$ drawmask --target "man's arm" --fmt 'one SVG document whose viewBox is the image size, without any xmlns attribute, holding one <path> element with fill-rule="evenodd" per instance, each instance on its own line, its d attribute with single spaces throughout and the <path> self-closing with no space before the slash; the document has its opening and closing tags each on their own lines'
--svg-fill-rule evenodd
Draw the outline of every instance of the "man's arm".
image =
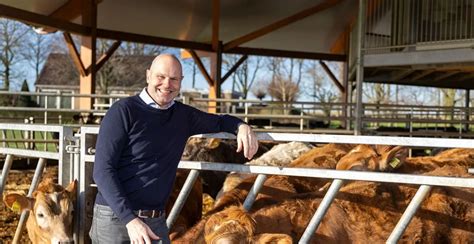
<svg viewBox="0 0 474 244">
<path fill-rule="evenodd" d="M 232 133 L 237 135 L 237 139 L 238 147 L 237 152 L 243 151 L 245 157 L 250 159 L 254 156 L 258 149 L 258 141 L 256 136 L 250 126 L 245 123 L 240 119 L 236 117 L 228 115 L 219 115 L 207 113 L 201 111 L 190 106 L 190 111 L 191 135 L 198 134 L 210 133 L 225 132 Z"/>
<path fill-rule="evenodd" d="M 125 191 L 119 180 L 117 170 L 123 150 L 128 142 L 127 124 L 127 120 L 125 115 L 126 111 L 121 104 L 116 103 L 109 110 L 101 123 L 100 129 L 96 145 L 96 150 L 95 161 L 93 171 L 93 178 L 98 187 L 99 192 L 124 225 L 136 217 L 133 213 L 129 200 L 127 199 Z"/>
</svg>

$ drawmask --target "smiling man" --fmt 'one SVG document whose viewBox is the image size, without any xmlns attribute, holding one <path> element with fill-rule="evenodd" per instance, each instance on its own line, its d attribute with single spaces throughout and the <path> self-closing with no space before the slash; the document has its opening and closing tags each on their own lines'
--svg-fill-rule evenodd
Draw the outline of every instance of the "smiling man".
<svg viewBox="0 0 474 244">
<path fill-rule="evenodd" d="M 207 133 L 227 132 L 237 134 L 238 151 L 243 151 L 245 157 L 251 159 L 258 149 L 258 142 L 252 129 L 241 120 L 233 116 L 209 114 L 174 100 L 179 93 L 183 77 L 181 62 L 172 54 L 162 54 L 155 58 L 146 74 L 148 86 L 138 95 L 123 99 L 113 104 L 102 121 L 97 141 L 93 177 L 98 188 L 98 192 L 94 207 L 94 214 L 90 234 L 93 243 L 150 243 L 156 239 L 159 243 L 170 243 L 164 210 L 173 184 L 179 162 L 187 140 L 191 135 Z"/>
</svg>

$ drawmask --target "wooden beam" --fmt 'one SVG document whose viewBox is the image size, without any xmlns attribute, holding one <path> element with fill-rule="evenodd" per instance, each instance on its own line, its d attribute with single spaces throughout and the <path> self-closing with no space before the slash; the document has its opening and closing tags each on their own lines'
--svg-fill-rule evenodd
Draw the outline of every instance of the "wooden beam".
<svg viewBox="0 0 474 244">
<path fill-rule="evenodd" d="M 225 52 L 242 44 L 248 42 L 271 32 L 278 29 L 300 20 L 317 13 L 327 9 L 339 3 L 342 0 L 327 0 L 323 2 L 316 5 L 312 7 L 299 12 L 286 18 L 280 20 L 276 22 L 257 30 L 238 38 L 231 41 L 225 44 L 223 50 Z"/>
<path fill-rule="evenodd" d="M 115 41 L 112 45 L 106 52 L 107 53 L 102 54 L 100 58 L 97 60 L 96 65 L 96 71 L 99 71 L 103 65 L 107 62 L 116 50 L 120 47 L 121 43 L 121 41 Z"/>
<path fill-rule="evenodd" d="M 319 63 L 323 68 L 333 82 L 337 87 L 341 93 L 345 93 L 345 89 L 342 84 L 341 84 L 337 78 L 330 69 L 325 62 L 321 61 L 319 61 Z"/>
<path fill-rule="evenodd" d="M 80 76 L 80 88 L 79 90 L 80 94 L 96 94 L 96 71 L 95 67 L 96 63 L 96 38 L 97 16 L 97 5 L 95 0 L 83 0 L 81 5 L 82 17 L 82 24 L 91 28 L 91 32 L 89 36 L 82 36 L 81 41 L 81 48 L 80 53 L 81 59 L 84 65 L 89 67 L 89 73 L 85 76 Z M 94 99 L 91 97 L 79 97 L 79 109 L 93 109 L 93 105 Z"/>
<path fill-rule="evenodd" d="M 220 11 L 220 0 L 213 0 L 212 3 L 212 49 L 215 51 L 217 51 L 219 43 L 219 31 Z"/>
<path fill-rule="evenodd" d="M 400 71 L 395 75 L 391 77 L 391 80 L 396 81 L 400 80 L 408 76 L 417 70 L 413 70 L 407 69 L 408 70 L 404 70 Z"/>
<path fill-rule="evenodd" d="M 25 22 L 34 26 L 42 26 L 51 27 L 56 29 L 60 29 L 71 33 L 83 35 L 90 35 L 91 28 L 87 27 L 77 24 L 62 20 L 51 18 L 51 17 L 16 8 L 12 7 L 2 4 L 0 4 L 0 10 L 1 16 L 8 18 L 13 19 L 20 21 Z"/>
<path fill-rule="evenodd" d="M 239 66 L 246 60 L 247 60 L 248 56 L 249 55 L 243 55 L 232 67 L 224 76 L 221 80 L 221 84 L 223 84 L 228 77 L 234 73 Z"/>
<path fill-rule="evenodd" d="M 289 58 L 308 59 L 321 60 L 334 61 L 346 61 L 347 55 L 338 54 L 318 53 L 302 52 L 294 51 L 290 51 L 271 49 L 255 48 L 241 47 L 237 47 L 225 52 L 227 53 L 242 54 L 262 56 L 277 57 L 285 57 Z"/>
<path fill-rule="evenodd" d="M 445 79 L 449 77 L 457 74 L 461 72 L 458 71 L 451 71 L 453 72 L 448 72 L 435 78 L 433 81 L 436 81 L 434 82 L 439 81 Z"/>
<path fill-rule="evenodd" d="M 474 73 L 469 73 L 471 74 L 465 74 L 467 75 L 459 79 L 459 81 L 463 81 L 467 80 L 474 79 Z"/>
<path fill-rule="evenodd" d="M 198 67 L 200 71 L 208 83 L 209 86 L 212 86 L 214 82 L 213 81 L 209 74 L 205 68 L 201 60 L 195 51 L 189 49 L 188 52 L 192 55 L 193 59 Z"/>
<path fill-rule="evenodd" d="M 79 72 L 81 76 L 87 76 L 89 73 L 89 71 L 85 69 L 84 65 L 82 61 L 79 53 L 76 47 L 72 38 L 71 34 L 67 32 L 62 33 L 65 40 L 66 44 L 66 45 L 69 51 L 69 54 L 76 68 Z"/>
<path fill-rule="evenodd" d="M 434 72 L 434 70 L 424 70 L 422 71 L 418 74 L 411 78 L 412 81 L 416 81 L 424 77 L 425 77 L 430 74 Z"/>
<path fill-rule="evenodd" d="M 164 45 L 162 46 L 181 48 L 206 51 L 212 52 L 212 45 L 209 44 L 196 42 L 179 40 L 146 35 L 136 34 L 118 31 L 109 30 L 101 29 L 97 29 L 97 37 L 108 39 L 120 40 L 125 41 L 156 45 Z"/>
</svg>

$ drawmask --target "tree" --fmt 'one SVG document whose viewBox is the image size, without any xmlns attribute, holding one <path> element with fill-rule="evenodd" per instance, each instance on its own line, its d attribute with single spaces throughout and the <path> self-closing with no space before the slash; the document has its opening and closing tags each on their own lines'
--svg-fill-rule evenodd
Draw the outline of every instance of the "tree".
<svg viewBox="0 0 474 244">
<path fill-rule="evenodd" d="M 262 99 L 267 95 L 267 91 L 268 83 L 267 85 L 264 81 L 260 81 L 256 83 L 252 90 L 252 94 L 260 100 L 264 100 Z"/>
<path fill-rule="evenodd" d="M 332 107 L 331 104 L 337 101 L 339 96 L 337 92 L 335 92 L 335 87 L 331 83 L 326 76 L 322 74 L 322 70 L 318 61 L 311 61 L 306 67 L 305 74 L 309 77 L 307 87 L 305 90 L 307 95 L 313 98 L 314 101 L 321 103 L 322 108 L 324 116 L 329 117 L 331 114 Z M 331 62 L 328 66 L 332 67 L 334 66 Z M 339 71 L 334 73 L 340 73 Z"/>
<path fill-rule="evenodd" d="M 0 18 L 0 77 L 3 81 L 3 89 L 8 90 L 10 89 L 10 84 L 14 79 L 18 78 L 19 74 L 13 67 L 21 61 L 21 55 L 19 55 L 20 51 L 22 48 L 23 38 L 28 30 L 25 25 L 19 22 L 3 18 Z"/>
<path fill-rule="evenodd" d="M 291 106 L 291 103 L 295 101 L 297 99 L 299 91 L 299 88 L 296 83 L 292 82 L 292 81 L 282 77 L 275 77 L 275 80 L 269 83 L 268 89 L 268 93 L 274 98 L 279 101 L 285 102 L 283 104 L 283 108 L 284 114 L 289 114 Z"/>
<path fill-rule="evenodd" d="M 36 102 L 33 100 L 31 96 L 27 95 L 21 95 L 18 97 L 18 101 L 16 102 L 16 106 L 21 107 L 36 107 L 38 106 Z M 30 91 L 28 85 L 27 80 L 24 80 L 22 84 L 21 91 L 24 92 L 28 92 Z"/>
<path fill-rule="evenodd" d="M 252 87 L 257 77 L 258 72 L 262 66 L 262 58 L 257 56 L 253 56 L 247 58 L 238 68 L 232 75 L 233 82 L 232 87 L 232 91 L 238 90 L 244 99 L 248 98 L 248 94 Z M 235 63 L 240 59 L 240 55 L 226 55 L 223 64 L 224 70 L 230 70 Z"/>
<path fill-rule="evenodd" d="M 22 54 L 24 58 L 30 66 L 34 69 L 35 73 L 35 82 L 38 80 L 40 71 L 42 66 L 46 60 L 50 52 L 50 48 L 51 40 L 48 36 L 44 35 L 38 34 L 31 29 L 26 33 L 26 39 L 25 48 L 23 48 Z"/>
</svg>

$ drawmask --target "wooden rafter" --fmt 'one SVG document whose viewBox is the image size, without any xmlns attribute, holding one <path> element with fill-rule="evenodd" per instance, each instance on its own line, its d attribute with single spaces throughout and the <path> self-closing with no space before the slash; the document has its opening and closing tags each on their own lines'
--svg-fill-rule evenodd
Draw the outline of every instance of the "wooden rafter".
<svg viewBox="0 0 474 244">
<path fill-rule="evenodd" d="M 109 49 L 103 54 L 101 56 L 97 61 L 96 64 L 96 71 L 100 70 L 103 65 L 107 62 L 113 54 L 118 48 L 121 44 L 121 41 L 115 41 Z"/>
<path fill-rule="evenodd" d="M 321 61 L 319 61 L 320 64 L 328 75 L 333 82 L 338 88 L 340 91 L 340 92 L 344 93 L 345 92 L 345 88 L 343 86 L 339 81 L 332 71 L 330 69 L 325 62 Z"/>
<path fill-rule="evenodd" d="M 224 45 L 224 51 L 227 51 L 249 41 L 253 40 L 266 34 L 300 20 L 312 15 L 327 9 L 339 3 L 342 0 L 327 0 L 310 8 L 306 9 L 288 17 L 266 26 L 262 28 L 245 35 L 229 42 Z"/>
<path fill-rule="evenodd" d="M 425 70 L 423 71 L 411 78 L 411 80 L 416 81 L 420 79 L 429 75 L 435 71 L 433 70 Z"/>
<path fill-rule="evenodd" d="M 197 54 L 194 50 L 188 49 L 187 51 L 190 53 L 193 58 L 193 59 L 204 77 L 208 83 L 209 86 L 211 86 L 213 85 L 213 81 L 209 74 L 205 68 L 201 60 Z"/>
<path fill-rule="evenodd" d="M 439 81 L 445 79 L 449 77 L 457 74 L 461 72 L 458 71 L 450 71 L 452 72 L 448 72 L 435 78 L 433 81 Z"/>
<path fill-rule="evenodd" d="M 72 38 L 71 34 L 67 32 L 64 32 L 63 35 L 64 38 L 71 57 L 76 68 L 79 72 L 81 76 L 87 76 L 90 72 L 85 68 L 83 63 L 80 57 L 80 54 L 76 47 Z"/>
<path fill-rule="evenodd" d="M 249 55 L 243 55 L 232 67 L 224 76 L 221 80 L 221 84 L 223 84 L 228 77 L 234 73 L 239 66 L 246 60 L 247 60 L 248 56 Z"/>
<path fill-rule="evenodd" d="M 459 81 L 462 81 L 474 79 L 474 73 L 469 73 L 471 74 L 468 74 L 465 76 L 459 79 Z"/>
<path fill-rule="evenodd" d="M 262 56 L 277 57 L 285 57 L 303 59 L 325 60 L 330 61 L 346 61 L 347 55 L 338 54 L 318 53 L 303 52 L 295 51 L 291 51 L 271 49 L 241 47 L 237 47 L 230 50 L 226 53 L 242 54 Z"/>
<path fill-rule="evenodd" d="M 215 52 L 218 48 L 219 42 L 219 30 L 220 10 L 220 0 L 213 0 L 212 3 L 212 47 Z"/>
<path fill-rule="evenodd" d="M 405 78 L 417 70 L 406 69 L 408 70 L 404 70 L 400 71 L 395 75 L 390 78 L 394 81 L 397 81 L 402 79 Z"/>
<path fill-rule="evenodd" d="M 62 20 L 56 19 L 50 18 L 52 17 L 42 15 L 16 8 L 11 7 L 0 3 L 0 14 L 4 17 L 21 21 L 31 24 L 35 26 L 43 26 L 50 27 L 63 30 L 72 33 L 83 35 L 90 35 L 90 28 L 77 24 Z"/>
</svg>

